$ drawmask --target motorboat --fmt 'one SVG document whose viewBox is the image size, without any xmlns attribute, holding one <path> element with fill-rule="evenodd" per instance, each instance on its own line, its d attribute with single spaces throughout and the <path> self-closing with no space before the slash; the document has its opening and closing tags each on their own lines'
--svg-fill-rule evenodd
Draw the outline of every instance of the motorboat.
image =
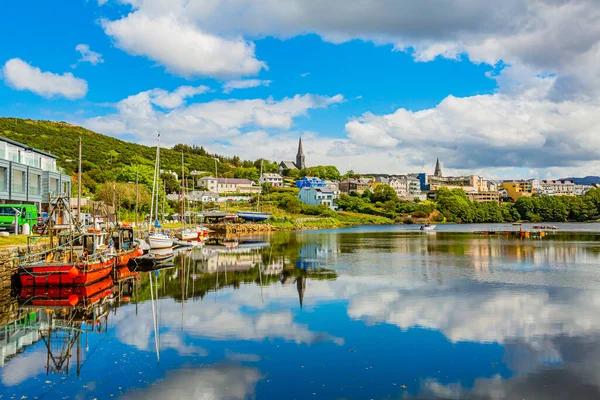
<svg viewBox="0 0 600 400">
<path fill-rule="evenodd" d="M 420 228 L 421 231 L 434 231 L 436 229 L 436 225 L 424 224 L 426 225 L 422 225 Z"/>
</svg>

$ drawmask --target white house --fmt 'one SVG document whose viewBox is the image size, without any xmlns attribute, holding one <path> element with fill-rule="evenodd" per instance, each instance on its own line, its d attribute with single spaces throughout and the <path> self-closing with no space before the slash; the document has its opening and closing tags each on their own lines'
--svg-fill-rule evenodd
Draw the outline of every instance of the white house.
<svg viewBox="0 0 600 400">
<path fill-rule="evenodd" d="M 571 180 L 540 180 L 535 192 L 541 195 L 558 196 L 562 195 L 573 196 L 579 196 L 584 194 L 592 187 L 588 185 L 582 185 L 576 184 Z M 533 187 L 533 181 L 532 184 Z"/>
<path fill-rule="evenodd" d="M 394 190 L 400 199 L 413 199 L 421 196 L 420 183 L 419 179 L 413 176 L 401 175 L 390 178 L 389 184 Z"/>
<path fill-rule="evenodd" d="M 265 183 L 269 183 L 270 184 L 274 187 L 282 187 L 283 185 L 283 179 L 280 174 L 272 173 L 266 173 L 262 174 L 259 180 L 259 184 L 261 185 Z"/>
<path fill-rule="evenodd" d="M 253 182 L 247 179 L 229 178 L 215 178 L 211 176 L 208 176 L 198 179 L 199 185 L 206 187 L 208 191 L 215 192 L 220 194 L 225 193 L 256 193 L 260 192 L 260 187 L 253 185 Z"/>
<path fill-rule="evenodd" d="M 325 205 L 333 210 L 337 210 L 337 206 L 334 201 L 340 196 L 330 189 L 326 187 L 321 187 L 309 186 L 301 188 L 297 198 L 305 204 L 316 206 L 321 205 Z"/>
</svg>

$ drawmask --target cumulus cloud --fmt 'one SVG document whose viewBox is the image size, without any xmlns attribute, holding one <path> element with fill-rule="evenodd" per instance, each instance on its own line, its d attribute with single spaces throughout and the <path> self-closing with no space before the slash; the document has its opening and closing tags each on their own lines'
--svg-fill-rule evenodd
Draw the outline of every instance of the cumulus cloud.
<svg viewBox="0 0 600 400">
<path fill-rule="evenodd" d="M 314 164 L 324 159 L 343 168 L 364 172 L 404 172 L 421 170 L 440 156 L 450 172 L 463 173 L 467 171 L 496 175 L 509 168 L 549 168 L 544 174 L 592 173 L 600 166 L 597 148 L 600 83 L 597 61 L 600 55 L 600 11 L 595 0 L 509 0 L 502 2 L 485 2 L 474 0 L 381 0 L 375 6 L 368 0 L 347 1 L 333 0 L 328 2 L 291 0 L 272 1 L 248 0 L 181 1 L 121 0 L 131 5 L 133 12 L 119 20 L 105 22 L 105 32 L 114 38 L 118 46 L 133 54 L 144 54 L 182 75 L 209 75 L 218 77 L 256 74 L 265 65 L 256 59 L 253 44 L 243 39 L 270 36 L 287 38 L 314 32 L 333 44 L 358 39 L 390 45 L 396 50 L 410 52 L 417 61 L 428 62 L 440 57 L 459 59 L 466 54 L 472 62 L 496 65 L 499 70 L 489 76 L 498 82 L 498 93 L 461 99 L 450 96 L 434 108 L 414 111 L 401 108 L 389 115 L 366 114 L 352 118 L 345 126 L 348 136 L 313 152 Z M 247 87 L 263 81 L 249 80 L 238 84 Z M 211 57 L 205 57 L 205 49 L 210 49 Z M 281 125 L 290 120 L 282 117 Z M 207 42 L 219 44 L 201 46 Z"/>
<path fill-rule="evenodd" d="M 416 111 L 401 108 L 391 114 L 379 115 L 367 113 L 346 123 L 346 131 L 351 141 L 359 145 L 383 149 L 398 147 L 411 150 L 424 157 L 432 153 L 441 157 L 451 168 L 467 170 L 480 167 L 522 167 L 539 168 L 576 166 L 600 159 L 598 127 L 600 123 L 600 101 L 580 102 L 569 101 L 555 102 L 548 99 L 530 96 L 527 91 L 518 95 L 500 93 L 459 98 L 450 95 L 434 108 Z"/>
<path fill-rule="evenodd" d="M 213 142 L 215 138 L 224 139 L 239 136 L 246 130 L 263 129 L 290 130 L 296 117 L 305 116 L 310 109 L 323 108 L 344 101 L 342 94 L 329 97 L 310 94 L 294 96 L 277 101 L 272 99 L 228 100 L 219 100 L 203 103 L 195 103 L 182 108 L 184 98 L 206 90 L 204 87 L 195 88 L 183 87 L 171 93 L 158 89 L 142 92 L 122 100 L 116 104 L 117 113 L 102 116 L 80 121 L 84 126 L 101 133 L 118 135 L 127 133 L 135 135 L 141 141 L 151 140 L 147 133 L 159 131 L 164 132 L 165 144 L 173 144 L 185 141 L 189 143 L 204 144 Z M 175 108 L 166 111 L 156 107 L 164 108 Z"/>
<path fill-rule="evenodd" d="M 81 58 L 77 62 L 88 62 L 93 65 L 104 62 L 103 58 L 101 54 L 90 49 L 89 45 L 85 44 L 78 44 L 75 49 L 81 54 Z"/>
<path fill-rule="evenodd" d="M 141 55 L 146 56 L 165 66 L 170 71 L 176 74 L 188 77 L 199 76 L 206 76 L 223 78 L 239 76 L 256 75 L 261 69 L 266 68 L 266 64 L 256 59 L 254 44 L 246 41 L 239 36 L 228 38 L 220 37 L 202 30 L 193 23 L 180 16 L 170 14 L 151 16 L 141 11 L 132 13 L 121 19 L 113 21 L 106 20 L 102 23 L 105 33 L 114 39 L 116 46 L 133 55 Z"/>
<path fill-rule="evenodd" d="M 392 44 L 396 49 L 411 52 L 417 61 L 431 61 L 437 57 L 456 58 L 466 53 L 472 61 L 493 64 L 501 60 L 509 64 L 522 64 L 532 66 L 539 72 L 560 74 L 562 79 L 573 81 L 595 91 L 600 88 L 600 76 L 594 62 L 600 51 L 600 28 L 598 22 L 600 13 L 595 0 L 509 0 L 501 2 L 483 2 L 475 0 L 428 0 L 416 2 L 409 0 L 381 0 L 374 6 L 370 0 L 358 0 L 349 5 L 345 0 L 333 0 L 328 2 L 293 0 L 272 1 L 252 0 L 215 0 L 209 3 L 199 0 L 164 2 L 149 0 L 124 0 L 135 8 L 150 15 L 161 15 L 168 13 L 193 21 L 207 31 L 219 35 L 243 34 L 254 37 L 269 36 L 287 38 L 308 33 L 316 33 L 325 40 L 336 43 L 357 39 L 368 40 L 378 44 Z"/>
<path fill-rule="evenodd" d="M 256 389 L 256 385 L 263 377 L 258 369 L 225 364 L 219 364 L 207 367 L 192 369 L 183 369 L 169 372 L 164 380 L 147 389 L 134 391 L 125 394 L 124 399 L 204 399 L 208 400 L 224 399 L 231 400 L 253 398 Z"/>
<path fill-rule="evenodd" d="M 70 99 L 77 99 L 85 96 L 88 88 L 87 82 L 83 79 L 77 78 L 71 73 L 58 74 L 50 72 L 43 71 L 18 58 L 14 58 L 7 61 L 2 70 L 5 83 L 14 89 L 19 90 L 27 90 L 35 93 L 41 96 L 49 98 L 61 96 Z"/>
<path fill-rule="evenodd" d="M 244 89 L 257 87 L 262 86 L 269 86 L 271 82 L 270 80 L 246 79 L 248 80 L 234 80 L 226 82 L 223 86 L 223 93 L 230 93 L 234 90 L 239 89 Z"/>
</svg>

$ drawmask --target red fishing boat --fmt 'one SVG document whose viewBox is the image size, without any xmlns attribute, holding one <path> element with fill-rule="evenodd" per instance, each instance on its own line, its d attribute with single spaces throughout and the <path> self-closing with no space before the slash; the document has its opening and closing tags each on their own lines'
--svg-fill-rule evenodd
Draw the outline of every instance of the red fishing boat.
<svg viewBox="0 0 600 400">
<path fill-rule="evenodd" d="M 143 251 L 139 247 L 139 243 L 134 238 L 134 233 L 132 227 L 120 227 L 112 232 L 111 238 L 114 246 L 117 260 L 115 265 L 118 267 L 123 267 L 129 265 L 130 260 L 143 255 Z"/>
<path fill-rule="evenodd" d="M 111 277 L 106 278 L 90 285 L 84 286 L 48 287 L 22 287 L 20 294 L 19 299 L 22 304 L 34 307 L 69 307 L 82 306 L 86 307 L 112 294 L 114 289 L 114 283 Z"/>
<path fill-rule="evenodd" d="M 116 263 L 114 248 L 107 245 L 107 233 L 96 230 L 90 230 L 79 237 L 65 236 L 61 239 L 64 243 L 48 252 L 43 261 L 21 266 L 19 273 L 22 286 L 50 286 L 73 285 L 86 285 L 100 280 L 110 275 Z"/>
</svg>

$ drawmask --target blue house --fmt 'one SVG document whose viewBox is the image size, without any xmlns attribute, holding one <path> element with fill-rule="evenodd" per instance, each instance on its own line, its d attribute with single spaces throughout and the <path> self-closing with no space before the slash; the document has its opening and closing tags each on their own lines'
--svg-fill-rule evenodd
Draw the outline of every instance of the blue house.
<svg viewBox="0 0 600 400">
<path fill-rule="evenodd" d="M 326 187 L 325 181 L 317 177 L 311 177 L 307 176 L 300 180 L 296 181 L 296 186 L 301 189 L 303 188 L 314 187 Z"/>
</svg>

